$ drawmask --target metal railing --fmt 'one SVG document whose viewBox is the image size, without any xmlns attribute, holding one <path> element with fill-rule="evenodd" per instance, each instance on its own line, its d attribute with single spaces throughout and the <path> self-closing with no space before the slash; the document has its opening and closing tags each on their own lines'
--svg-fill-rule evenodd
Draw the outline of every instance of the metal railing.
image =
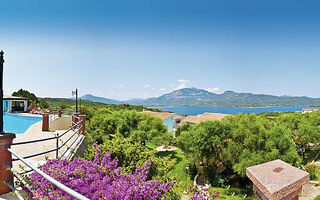
<svg viewBox="0 0 320 200">
<path fill-rule="evenodd" d="M 22 142 L 12 143 L 12 146 L 18 145 L 22 145 L 26 144 L 35 143 L 52 140 L 56 140 L 56 148 L 52 149 L 42 152 L 26 156 L 22 157 L 26 159 L 42 155 L 56 151 L 56 159 L 60 159 L 59 158 L 58 154 L 60 149 L 66 145 L 68 141 L 69 141 L 78 133 L 79 133 L 82 128 L 80 125 L 81 125 L 82 121 L 78 121 L 80 122 L 73 124 L 70 128 L 60 135 L 58 134 L 52 137 L 45 138 L 34 140 L 26 141 Z M 74 133 L 68 138 L 66 142 L 64 142 L 60 147 L 59 144 L 59 139 L 72 130 L 74 130 Z M 16 161 L 19 159 L 14 159 L 11 161 Z M 79 134 L 77 138 L 80 136 Z M 66 152 L 68 149 L 65 151 Z"/>
<path fill-rule="evenodd" d="M 58 115 L 58 113 L 56 112 L 52 113 L 50 113 L 49 116 L 49 122 L 51 122 L 58 118 L 59 118 Z"/>
<path fill-rule="evenodd" d="M 41 139 L 28 141 L 12 143 L 12 146 L 28 144 L 36 143 L 46 141 L 52 140 L 56 140 L 56 148 L 30 155 L 25 156 L 23 157 L 19 155 L 10 148 L 5 147 L 15 158 L 12 159 L 12 161 L 20 161 L 31 169 L 22 173 L 13 173 L 16 178 L 21 181 L 21 183 L 30 189 L 29 185 L 21 178 L 22 174 L 28 173 L 33 171 L 39 174 L 44 178 L 65 192 L 74 197 L 81 200 L 89 200 L 86 197 L 69 188 L 51 177 L 36 167 L 29 163 L 26 159 L 42 155 L 56 151 L 56 159 L 61 159 L 66 153 L 81 136 L 81 131 L 83 127 L 81 125 L 83 121 L 77 117 L 77 123 L 72 123 L 71 127 L 60 135 L 56 134 L 55 136 Z M 11 188 L 14 193 L 16 194 L 19 199 L 24 199 L 19 193 L 17 189 L 14 185 L 12 185 L 9 181 L 5 180 L 6 185 Z M 59 150 L 65 146 L 75 135 L 78 135 L 74 140 L 68 147 L 59 158 Z M 59 139 L 68 133 L 73 130 L 75 132 L 70 136 L 59 146 Z M 9 169 L 12 170 L 12 166 L 10 166 L 6 163 L 3 164 Z"/>
<path fill-rule="evenodd" d="M 48 181 L 56 186 L 65 192 L 74 197 L 81 200 L 89 200 L 88 198 L 75 191 L 59 182 L 33 165 L 26 160 L 11 149 L 10 148 L 6 148 L 6 150 L 8 150 L 10 152 L 27 166 L 40 175 Z M 6 184 L 15 192 L 19 199 L 24 199 L 17 191 L 17 190 L 10 182 L 6 181 Z"/>
</svg>

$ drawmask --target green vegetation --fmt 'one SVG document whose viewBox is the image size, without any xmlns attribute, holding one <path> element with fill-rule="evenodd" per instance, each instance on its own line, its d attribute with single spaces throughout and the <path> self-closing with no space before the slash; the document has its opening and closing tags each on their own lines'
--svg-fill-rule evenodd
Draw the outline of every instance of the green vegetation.
<svg viewBox="0 0 320 200">
<path fill-rule="evenodd" d="M 185 126 L 180 128 L 177 143 L 180 148 L 186 153 L 189 166 L 196 166 L 198 172 L 202 166 L 205 182 L 214 186 L 224 186 L 229 185 L 247 190 L 250 183 L 245 175 L 246 168 L 255 165 L 277 159 L 280 159 L 300 168 L 302 164 L 306 164 L 311 160 L 315 159 L 318 152 L 309 150 L 309 144 L 317 144 L 320 140 L 320 112 L 307 114 L 295 113 L 287 113 L 278 115 L 271 118 L 265 114 L 241 114 L 228 117 L 220 121 L 208 121 L 192 126 Z M 318 169 L 314 166 L 307 166 L 306 168 L 314 180 L 318 178 Z"/>
<path fill-rule="evenodd" d="M 110 152 L 112 158 L 117 158 L 120 165 L 128 171 L 132 172 L 134 170 L 133 166 L 142 166 L 148 160 L 152 160 L 150 178 L 156 179 L 164 181 L 173 180 L 177 181 L 173 191 L 180 195 L 189 194 L 188 189 L 193 182 L 194 177 L 197 173 L 197 169 L 196 165 L 190 165 L 189 158 L 193 156 L 189 152 L 178 149 L 173 151 L 157 152 L 155 149 L 162 144 L 173 144 L 173 138 L 172 134 L 167 133 L 167 129 L 163 124 L 162 120 L 150 116 L 142 113 L 140 107 L 131 107 L 128 109 L 119 105 L 114 105 L 111 107 L 104 107 L 96 108 L 87 106 L 84 110 L 87 115 L 88 120 L 87 129 L 87 149 L 85 158 L 92 160 L 96 152 L 94 148 L 93 142 L 97 142 L 100 146 L 103 152 Z M 242 199 L 249 194 L 248 190 L 237 188 L 232 188 L 224 181 L 224 183 L 216 184 L 215 187 L 210 187 L 213 192 L 219 191 L 222 193 L 219 199 Z M 182 132 L 189 130 L 192 126 L 186 126 L 186 128 L 182 128 Z"/>
<path fill-rule="evenodd" d="M 304 114 L 298 113 L 282 113 L 240 114 L 227 117 L 220 121 L 209 121 L 193 125 L 185 124 L 179 127 L 175 133 L 176 139 L 168 131 L 162 120 L 142 113 L 144 107 L 124 104 L 120 105 L 110 105 L 88 101 L 82 101 L 81 112 L 87 116 L 87 145 L 85 158 L 93 161 L 96 154 L 95 144 L 99 145 L 103 153 L 110 152 L 112 158 L 118 159 L 120 165 L 126 172 L 134 172 L 136 166 L 143 166 L 148 160 L 152 162 L 148 179 L 157 179 L 163 181 L 177 180 L 173 191 L 180 195 L 188 194 L 188 188 L 193 182 L 197 174 L 200 181 L 210 186 L 210 191 L 221 193 L 218 199 L 253 199 L 251 182 L 245 177 L 245 171 L 247 167 L 276 159 L 280 159 L 293 165 L 304 169 L 309 172 L 312 180 L 320 180 L 320 169 L 311 162 L 319 156 L 317 151 L 312 150 L 311 146 L 319 144 L 320 138 L 320 112 Z M 13 95 L 22 96 L 34 101 L 43 108 L 62 109 L 69 111 L 74 111 L 76 102 L 72 99 L 54 98 L 38 98 L 33 94 L 24 90 L 20 90 Z M 179 148 L 173 151 L 156 152 L 156 148 L 161 145 L 173 145 L 176 144 Z M 148 110 L 159 111 L 155 109 Z"/>
<path fill-rule="evenodd" d="M 320 200 L 320 195 L 318 196 L 313 200 Z"/>
<path fill-rule="evenodd" d="M 29 104 L 31 100 L 32 102 L 33 100 L 35 107 L 45 108 L 44 109 L 51 107 L 50 106 L 46 101 L 45 99 L 39 98 L 33 93 L 30 92 L 26 90 L 21 89 L 19 90 L 18 91 L 13 93 L 12 96 L 23 97 L 27 98 L 29 100 Z"/>
<path fill-rule="evenodd" d="M 120 166 L 124 167 L 127 171 L 134 172 L 135 169 L 134 166 L 144 166 L 147 160 L 151 161 L 150 173 L 149 174 L 150 178 L 165 181 L 169 179 L 168 175 L 175 165 L 176 161 L 175 159 L 172 159 L 168 156 L 164 156 L 160 157 L 156 156 L 156 150 L 151 150 L 137 142 L 132 138 L 125 138 L 121 136 L 116 136 L 111 139 L 105 140 L 103 142 L 100 146 L 104 155 L 105 152 L 110 152 L 112 158 L 117 158 Z M 94 160 L 95 154 L 96 156 L 96 151 L 92 145 L 88 145 L 86 155 L 86 159 L 90 160 Z"/>
<path fill-rule="evenodd" d="M 121 136 L 125 138 L 130 138 L 136 142 L 144 145 L 147 140 L 154 144 L 159 145 L 163 144 L 163 141 L 169 137 L 173 138 L 172 134 L 169 134 L 166 126 L 165 126 L 160 118 L 151 117 L 145 114 L 139 112 L 127 110 L 121 111 L 114 111 L 102 109 L 104 110 L 97 111 L 90 120 L 90 124 L 88 128 L 91 133 L 89 139 L 95 139 L 99 145 L 115 136 Z"/>
<path fill-rule="evenodd" d="M 28 99 L 33 101 L 36 102 L 38 101 L 38 99 L 34 93 L 30 93 L 30 92 L 26 90 L 21 89 L 17 91 L 12 93 L 12 96 L 23 97 L 28 98 Z"/>
</svg>

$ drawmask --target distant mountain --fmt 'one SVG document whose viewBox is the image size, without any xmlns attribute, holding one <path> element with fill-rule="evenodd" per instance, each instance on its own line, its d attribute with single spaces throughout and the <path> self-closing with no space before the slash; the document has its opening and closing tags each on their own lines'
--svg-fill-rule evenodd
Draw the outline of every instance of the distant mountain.
<svg viewBox="0 0 320 200">
<path fill-rule="evenodd" d="M 231 91 L 227 91 L 222 94 L 216 94 L 202 89 L 192 88 L 183 88 L 161 96 L 156 98 L 151 98 L 143 100 L 135 100 L 128 103 L 139 105 L 152 106 L 283 106 L 298 105 L 313 106 L 320 105 L 320 98 L 301 97 L 279 96 L 261 94 L 243 93 L 239 93 Z"/>
<path fill-rule="evenodd" d="M 88 100 L 90 101 L 103 103 L 108 104 L 121 104 L 122 102 L 115 100 L 102 97 L 100 97 L 94 96 L 90 94 L 87 94 L 81 97 L 82 100 Z"/>
</svg>

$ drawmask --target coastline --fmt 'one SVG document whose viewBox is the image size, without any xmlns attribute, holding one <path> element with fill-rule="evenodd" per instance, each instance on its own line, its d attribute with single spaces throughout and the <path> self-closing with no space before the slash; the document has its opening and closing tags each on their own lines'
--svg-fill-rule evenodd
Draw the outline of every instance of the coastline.
<svg viewBox="0 0 320 200">
<path fill-rule="evenodd" d="M 276 106 L 254 107 L 219 107 L 199 106 L 168 106 L 164 107 L 151 107 L 154 108 L 160 109 L 167 112 L 178 113 L 184 115 L 195 115 L 207 113 L 214 113 L 229 114 L 233 115 L 234 114 L 238 114 L 242 113 L 246 114 L 253 113 L 257 114 L 262 113 L 269 113 L 290 112 L 300 112 L 302 109 L 307 108 L 312 108 L 308 106 Z M 318 108 L 316 107 L 311 107 L 314 108 Z"/>
</svg>

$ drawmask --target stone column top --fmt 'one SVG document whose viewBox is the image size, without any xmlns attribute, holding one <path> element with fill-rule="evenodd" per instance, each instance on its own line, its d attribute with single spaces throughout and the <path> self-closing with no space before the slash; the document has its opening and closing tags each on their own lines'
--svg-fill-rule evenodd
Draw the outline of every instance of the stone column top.
<svg viewBox="0 0 320 200">
<path fill-rule="evenodd" d="M 275 160 L 270 162 L 269 162 L 247 168 L 246 170 L 246 174 L 256 187 L 269 199 L 281 199 L 286 196 L 299 189 L 301 186 L 309 181 L 309 174 L 306 172 L 290 165 L 286 163 L 281 160 Z"/>
<path fill-rule="evenodd" d="M 11 145 L 12 140 L 16 137 L 15 134 L 6 133 L 3 135 L 0 134 L 0 146 L 7 145 L 8 145 L 9 142 Z"/>
</svg>

